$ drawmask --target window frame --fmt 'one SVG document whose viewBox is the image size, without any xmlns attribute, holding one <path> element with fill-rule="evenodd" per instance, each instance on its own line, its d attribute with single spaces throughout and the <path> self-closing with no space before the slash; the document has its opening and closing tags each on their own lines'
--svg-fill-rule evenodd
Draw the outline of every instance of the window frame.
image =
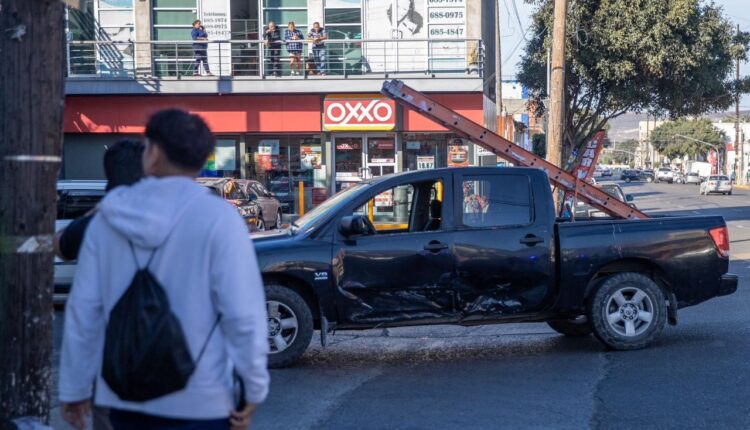
<svg viewBox="0 0 750 430">
<path fill-rule="evenodd" d="M 522 173 L 490 172 L 477 172 L 475 173 L 458 173 L 454 183 L 454 199 L 453 206 L 454 212 L 453 216 L 454 220 L 454 224 L 457 231 L 464 231 L 469 230 L 473 231 L 482 230 L 509 229 L 533 226 L 536 222 L 536 210 L 534 188 L 530 176 Z M 464 224 L 464 213 L 463 202 L 464 198 L 463 191 L 463 183 L 466 181 L 475 181 L 484 180 L 481 178 L 497 178 L 501 181 L 509 176 L 524 177 L 528 184 L 529 200 L 529 222 L 525 223 L 517 224 L 486 226 L 471 226 Z"/>
</svg>

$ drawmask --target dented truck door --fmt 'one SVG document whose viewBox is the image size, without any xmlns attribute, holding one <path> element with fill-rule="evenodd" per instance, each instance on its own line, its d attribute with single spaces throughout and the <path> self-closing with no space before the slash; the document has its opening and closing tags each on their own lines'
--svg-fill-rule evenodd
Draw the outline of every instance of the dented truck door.
<svg viewBox="0 0 750 430">
<path fill-rule="evenodd" d="M 454 185 L 456 234 L 454 253 L 456 260 L 458 301 L 464 320 L 496 319 L 541 310 L 547 302 L 554 277 L 551 255 L 552 234 L 548 211 L 535 210 L 533 187 L 537 184 L 525 173 L 516 173 L 510 169 L 487 169 L 485 174 L 458 174 Z M 538 195 L 540 203 L 545 198 L 550 199 L 548 185 L 546 195 Z"/>
<path fill-rule="evenodd" d="M 455 303 L 453 241 L 451 227 L 451 198 L 442 191 L 451 185 L 451 173 L 432 171 L 404 183 L 391 181 L 377 186 L 341 214 L 340 218 L 348 216 L 364 216 L 372 222 L 374 233 L 347 238 L 340 230 L 335 232 L 333 252 L 333 271 L 337 292 L 336 300 L 341 325 L 375 325 L 408 321 L 443 320 L 447 322 L 458 320 Z"/>
</svg>

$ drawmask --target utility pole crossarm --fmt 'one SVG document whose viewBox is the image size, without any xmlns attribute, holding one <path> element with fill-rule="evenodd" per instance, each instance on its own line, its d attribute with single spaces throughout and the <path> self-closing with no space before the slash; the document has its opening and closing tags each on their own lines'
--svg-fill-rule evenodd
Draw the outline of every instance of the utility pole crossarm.
<svg viewBox="0 0 750 430">
<path fill-rule="evenodd" d="M 618 218 L 629 219 L 646 219 L 647 215 L 586 182 L 578 180 L 572 174 L 520 147 L 465 117 L 449 109 L 410 87 L 398 80 L 385 80 L 381 92 L 401 104 L 416 110 L 426 117 L 442 125 L 457 134 L 492 152 L 497 156 L 522 167 L 535 167 L 544 170 L 553 184 L 561 189 L 575 193 L 582 200 L 590 204 L 603 212 Z"/>
</svg>

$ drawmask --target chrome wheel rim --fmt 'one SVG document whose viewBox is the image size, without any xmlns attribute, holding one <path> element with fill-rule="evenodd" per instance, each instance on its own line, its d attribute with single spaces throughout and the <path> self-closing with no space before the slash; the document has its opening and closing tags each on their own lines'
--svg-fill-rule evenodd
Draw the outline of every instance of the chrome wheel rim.
<svg viewBox="0 0 750 430">
<path fill-rule="evenodd" d="M 604 310 L 604 316 L 610 328 L 618 334 L 625 337 L 635 337 L 641 335 L 650 328 L 653 322 L 654 312 L 654 305 L 650 297 L 640 289 L 635 287 L 625 287 L 618 290 L 611 295 Z"/>
<path fill-rule="evenodd" d="M 268 336 L 271 354 L 279 353 L 285 350 L 295 341 L 299 328 L 298 320 L 291 308 L 280 302 L 276 301 L 267 301 L 268 323 Z"/>
</svg>

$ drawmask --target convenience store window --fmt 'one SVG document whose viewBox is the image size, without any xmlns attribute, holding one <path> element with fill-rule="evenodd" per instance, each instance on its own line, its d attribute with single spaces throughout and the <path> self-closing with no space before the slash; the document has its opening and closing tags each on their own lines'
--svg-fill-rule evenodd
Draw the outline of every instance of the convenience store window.
<svg viewBox="0 0 750 430">
<path fill-rule="evenodd" d="M 448 167 L 448 163 L 449 143 L 457 137 L 453 134 L 437 133 L 405 133 L 403 136 L 403 171 L 424 170 L 437 168 Z"/>
<path fill-rule="evenodd" d="M 247 137 L 247 151 L 244 157 L 244 167 L 247 178 L 259 181 L 280 201 L 283 213 L 300 214 L 321 203 L 328 197 L 328 186 L 326 178 L 325 154 L 320 135 L 252 135 Z"/>
</svg>

